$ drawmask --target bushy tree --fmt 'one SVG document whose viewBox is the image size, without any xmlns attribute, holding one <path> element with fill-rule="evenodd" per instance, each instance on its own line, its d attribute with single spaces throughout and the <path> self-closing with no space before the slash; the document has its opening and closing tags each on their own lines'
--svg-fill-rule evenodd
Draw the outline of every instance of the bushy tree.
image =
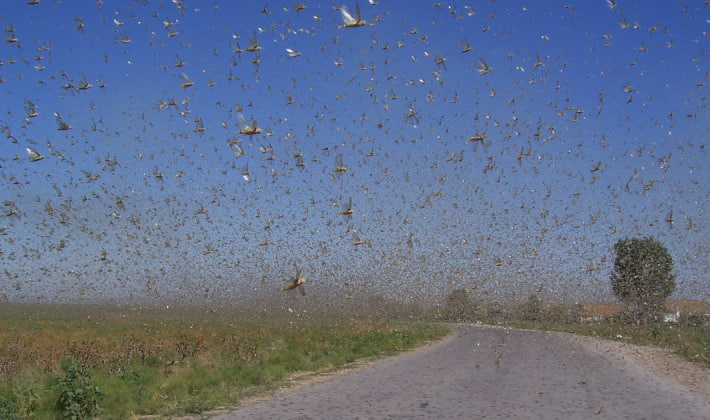
<svg viewBox="0 0 710 420">
<path fill-rule="evenodd" d="M 543 318 L 543 304 L 535 293 L 528 296 L 528 300 L 521 305 L 519 309 L 521 319 L 525 321 L 541 321 Z"/>
<path fill-rule="evenodd" d="M 674 262 L 668 250 L 664 245 L 652 238 L 620 239 L 614 246 L 616 257 L 611 279 L 612 289 L 615 294 L 626 306 L 635 321 L 640 322 L 646 322 L 662 319 L 665 300 L 675 289 L 675 279 L 672 273 Z"/>
<path fill-rule="evenodd" d="M 452 321 L 471 321 L 474 317 L 475 313 L 473 304 L 466 290 L 464 289 L 454 289 L 447 297 L 440 314 L 441 318 Z"/>
</svg>

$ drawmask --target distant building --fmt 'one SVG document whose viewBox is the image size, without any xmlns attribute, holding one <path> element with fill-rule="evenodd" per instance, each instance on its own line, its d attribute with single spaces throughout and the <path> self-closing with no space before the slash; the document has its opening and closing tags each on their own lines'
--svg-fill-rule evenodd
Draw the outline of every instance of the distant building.
<svg viewBox="0 0 710 420">
<path fill-rule="evenodd" d="M 676 323 L 680 322 L 683 318 L 690 317 L 695 317 L 702 321 L 706 322 L 710 322 L 710 303 L 700 300 L 670 300 L 666 300 L 666 308 L 668 312 L 664 316 L 664 322 Z"/>
<path fill-rule="evenodd" d="M 584 323 L 601 322 L 609 319 L 623 310 L 623 305 L 616 303 L 597 303 L 593 304 L 587 303 L 580 303 L 579 318 L 580 322 Z"/>
<path fill-rule="evenodd" d="M 675 312 L 669 312 L 665 313 L 663 319 L 664 323 L 671 323 L 675 324 L 679 323 L 681 315 L 680 311 L 677 307 Z"/>
</svg>

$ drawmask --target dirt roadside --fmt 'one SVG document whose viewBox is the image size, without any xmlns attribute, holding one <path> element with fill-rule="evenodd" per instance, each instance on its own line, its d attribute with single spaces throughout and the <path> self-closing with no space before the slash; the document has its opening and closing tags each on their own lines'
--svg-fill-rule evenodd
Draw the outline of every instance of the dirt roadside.
<svg viewBox="0 0 710 420">
<path fill-rule="evenodd" d="M 710 368 L 688 361 L 664 348 L 635 345 L 618 341 L 605 340 L 592 337 L 565 333 L 558 333 L 571 340 L 590 347 L 596 351 L 625 362 L 630 363 L 638 368 L 646 369 L 659 376 L 678 383 L 690 393 L 710 406 Z"/>
</svg>

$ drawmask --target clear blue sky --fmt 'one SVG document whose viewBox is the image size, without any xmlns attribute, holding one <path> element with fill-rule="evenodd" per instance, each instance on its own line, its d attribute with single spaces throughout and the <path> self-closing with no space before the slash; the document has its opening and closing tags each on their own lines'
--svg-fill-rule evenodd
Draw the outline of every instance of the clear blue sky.
<svg viewBox="0 0 710 420">
<path fill-rule="evenodd" d="M 533 290 L 550 300 L 612 300 L 608 278 L 613 266 L 613 243 L 627 236 L 653 236 L 667 245 L 676 263 L 677 297 L 710 299 L 710 220 L 706 204 L 710 190 L 708 86 L 710 7 L 699 2 L 617 2 L 613 8 L 604 0 L 565 3 L 554 1 L 405 2 L 399 1 L 359 2 L 363 26 L 346 29 L 334 2 L 113 1 L 41 1 L 35 6 L 18 0 L 3 5 L 0 22 L 7 35 L 0 46 L 1 180 L 0 293 L 9 301 L 245 301 L 275 294 L 298 265 L 308 280 L 309 297 L 378 294 L 410 302 L 445 295 L 451 288 L 466 288 L 486 299 L 526 298 Z M 239 134 L 239 111 L 263 131 L 253 135 Z M 30 162 L 29 146 L 45 158 Z M 261 50 L 244 52 L 255 37 Z M 353 215 L 340 215 L 351 198 Z M 55 112 L 71 129 L 59 130 Z M 492 71 L 480 75 L 481 59 Z M 347 171 L 335 171 L 341 160 Z"/>
</svg>

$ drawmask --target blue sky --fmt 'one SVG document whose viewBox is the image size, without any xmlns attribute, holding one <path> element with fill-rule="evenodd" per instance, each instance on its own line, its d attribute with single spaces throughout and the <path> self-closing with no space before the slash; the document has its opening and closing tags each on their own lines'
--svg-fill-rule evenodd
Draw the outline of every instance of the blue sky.
<svg viewBox="0 0 710 420">
<path fill-rule="evenodd" d="M 653 236 L 665 243 L 676 261 L 677 296 L 710 299 L 708 188 L 708 39 L 710 7 L 698 2 L 617 2 L 612 9 L 607 2 L 416 2 L 383 1 L 358 4 L 366 25 L 347 29 L 333 2 L 104 2 L 42 1 L 36 6 L 12 1 L 0 13 L 7 37 L 0 47 L 3 138 L 0 142 L 3 213 L 0 223 L 1 294 L 11 301 L 246 301 L 274 295 L 298 265 L 308 279 L 309 298 L 377 294 L 407 301 L 428 301 L 455 288 L 466 288 L 488 299 L 526 298 L 532 291 L 556 300 L 612 300 L 609 275 L 613 266 L 613 243 L 627 236 Z M 239 113 L 262 129 L 258 135 L 239 134 Z M 45 157 L 32 163 L 25 148 L 29 146 Z M 255 37 L 261 50 L 242 52 Z M 36 106 L 37 117 L 28 117 L 27 100 Z M 59 131 L 55 113 L 72 129 Z M 340 215 L 351 198 L 353 215 Z M 493 70 L 479 75 L 480 59 Z M 185 88 L 183 73 L 194 85 Z M 91 87 L 79 90 L 84 77 Z M 347 171 L 334 171 L 341 161 Z"/>
</svg>

